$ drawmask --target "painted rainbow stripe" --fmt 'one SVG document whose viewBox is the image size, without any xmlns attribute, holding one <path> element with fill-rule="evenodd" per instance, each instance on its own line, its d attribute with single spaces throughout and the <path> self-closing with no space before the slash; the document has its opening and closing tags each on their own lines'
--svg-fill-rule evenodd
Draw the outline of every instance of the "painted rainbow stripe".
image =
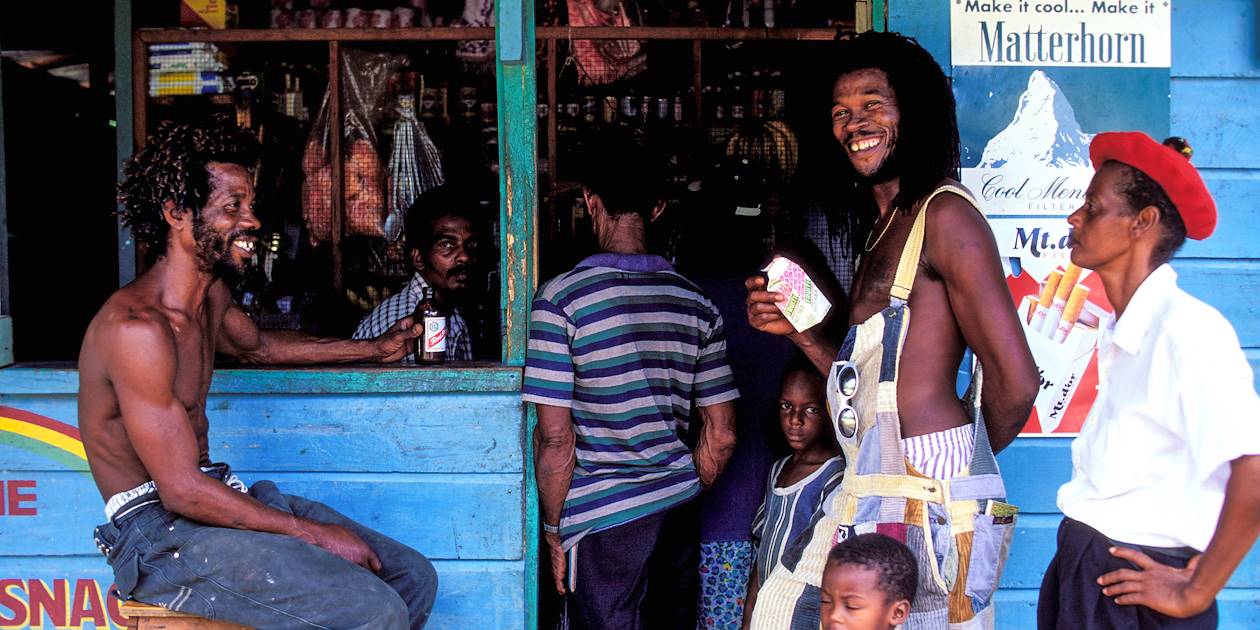
<svg viewBox="0 0 1260 630">
<path fill-rule="evenodd" d="M 86 461 L 86 454 L 77 427 L 29 412 L 9 407 L 0 406 L 0 432 L 6 432 L 34 440 L 63 451 L 81 460 Z"/>
</svg>

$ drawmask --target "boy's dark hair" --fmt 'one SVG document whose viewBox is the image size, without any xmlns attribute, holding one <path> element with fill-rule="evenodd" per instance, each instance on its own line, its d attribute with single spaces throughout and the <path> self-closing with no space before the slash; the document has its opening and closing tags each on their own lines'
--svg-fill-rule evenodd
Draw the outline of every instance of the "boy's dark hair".
<svg viewBox="0 0 1260 630">
<path fill-rule="evenodd" d="M 904 544 L 886 535 L 875 533 L 869 533 L 851 537 L 833 547 L 828 556 L 827 568 L 853 564 L 879 573 L 879 587 L 885 594 L 887 603 L 903 600 L 913 601 L 917 591 L 918 571 L 916 558 Z"/>
<path fill-rule="evenodd" d="M 1105 164 L 1116 164 L 1128 180 L 1117 185 L 1116 192 L 1123 196 L 1134 214 L 1148 206 L 1155 206 L 1159 212 L 1162 235 L 1152 255 L 1152 263 L 1157 266 L 1168 262 L 1182 246 L 1186 238 L 1186 228 L 1184 222 L 1175 206 L 1162 187 L 1153 179 L 1138 169 L 1118 161 L 1110 160 Z"/>
<path fill-rule="evenodd" d="M 239 127 L 224 114 L 218 114 L 201 124 L 187 125 L 163 121 L 154 135 L 148 138 L 144 148 L 126 161 L 123 168 L 124 180 L 118 185 L 117 200 L 121 207 L 118 213 L 137 241 L 148 246 L 150 256 L 159 256 L 165 253 L 169 228 L 163 213 L 165 202 L 172 199 L 179 210 L 190 210 L 196 218 L 207 201 L 210 185 L 207 164 L 212 161 L 236 164 L 252 170 L 259 159 L 260 145 L 252 132 Z"/>
<path fill-rule="evenodd" d="M 608 214 L 613 215 L 632 213 L 639 214 L 646 224 L 651 218 L 652 212 L 661 199 L 661 175 L 656 156 L 636 137 L 629 132 L 609 131 L 593 136 L 581 153 L 579 180 L 583 186 L 599 196 Z"/>
<path fill-rule="evenodd" d="M 419 249 L 426 254 L 435 242 L 433 231 L 435 224 L 444 217 L 457 217 L 467 219 L 474 232 L 478 231 L 478 208 L 474 197 L 457 187 L 448 184 L 433 188 L 420 195 L 405 212 L 405 231 L 406 245 L 408 249 Z"/>
<path fill-rule="evenodd" d="M 788 362 L 784 367 L 780 383 L 786 382 L 789 376 L 797 373 L 801 373 L 817 379 L 821 385 L 825 385 L 825 380 L 814 364 L 801 352 L 797 350 L 792 355 Z"/>
</svg>

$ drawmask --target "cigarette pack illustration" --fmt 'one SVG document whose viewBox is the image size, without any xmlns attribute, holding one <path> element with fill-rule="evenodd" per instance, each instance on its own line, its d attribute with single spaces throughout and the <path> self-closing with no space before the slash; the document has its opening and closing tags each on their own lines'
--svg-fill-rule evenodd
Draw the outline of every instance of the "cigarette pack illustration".
<svg viewBox="0 0 1260 630">
<path fill-rule="evenodd" d="M 1071 409 L 1084 381 L 1096 381 L 1096 372 L 1091 369 L 1096 349 L 1099 329 L 1110 316 L 1108 310 L 1090 301 L 1091 288 L 1085 284 L 1082 269 L 1069 263 L 1066 268 L 1051 270 L 1034 294 L 1029 293 L 1021 299 L 1018 307 L 1020 317 L 1025 326 L 1026 338 L 1040 374 L 1041 386 L 1035 401 L 1033 417 L 1025 431 L 1035 433 L 1076 432 L 1083 417 L 1074 417 L 1081 412 Z"/>
<path fill-rule="evenodd" d="M 821 290 L 799 265 L 789 259 L 776 256 L 764 270 L 768 277 L 767 290 L 782 293 L 788 300 L 776 304 L 797 331 L 804 331 L 820 323 L 828 314 L 831 304 Z"/>
</svg>

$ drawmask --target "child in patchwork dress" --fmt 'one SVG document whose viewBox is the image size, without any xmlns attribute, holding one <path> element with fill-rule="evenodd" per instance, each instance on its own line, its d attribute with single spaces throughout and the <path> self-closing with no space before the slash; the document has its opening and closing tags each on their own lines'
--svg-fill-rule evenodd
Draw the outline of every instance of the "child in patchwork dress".
<svg viewBox="0 0 1260 630">
<path fill-rule="evenodd" d="M 780 424 L 792 454 L 776 462 L 770 471 L 764 501 L 754 520 L 753 537 L 757 547 L 755 555 L 756 564 L 749 578 L 744 618 L 744 629 L 750 624 L 759 586 L 778 562 L 781 554 L 790 541 L 809 526 L 812 517 L 821 510 L 823 498 L 839 485 L 843 477 L 845 461 L 831 428 L 826 408 L 824 382 L 817 370 L 802 356 L 798 355 L 786 368 L 781 383 L 779 410 Z"/>
</svg>

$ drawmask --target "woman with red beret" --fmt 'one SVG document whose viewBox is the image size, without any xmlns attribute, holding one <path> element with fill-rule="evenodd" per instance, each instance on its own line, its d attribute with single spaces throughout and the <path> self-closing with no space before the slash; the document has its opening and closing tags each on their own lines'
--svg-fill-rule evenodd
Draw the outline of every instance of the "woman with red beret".
<svg viewBox="0 0 1260 630">
<path fill-rule="evenodd" d="M 1072 448 L 1073 476 L 1058 492 L 1058 505 L 1065 515 L 1058 532 L 1058 549 L 1042 582 L 1038 612 L 1039 629 L 1111 629 L 1216 628 L 1216 597 L 1260 533 L 1260 418 L 1260 399 L 1254 390 L 1253 375 L 1232 326 L 1218 311 L 1181 290 L 1169 261 L 1187 238 L 1206 239 L 1216 226 L 1216 207 L 1196 169 L 1189 164 L 1190 147 L 1176 138 L 1161 145 L 1142 133 L 1099 133 L 1089 148 L 1095 171 L 1082 206 L 1070 216 L 1073 263 L 1098 273 L 1117 318 L 1100 326 L 1098 355 L 1100 382 L 1097 400 Z"/>
</svg>

